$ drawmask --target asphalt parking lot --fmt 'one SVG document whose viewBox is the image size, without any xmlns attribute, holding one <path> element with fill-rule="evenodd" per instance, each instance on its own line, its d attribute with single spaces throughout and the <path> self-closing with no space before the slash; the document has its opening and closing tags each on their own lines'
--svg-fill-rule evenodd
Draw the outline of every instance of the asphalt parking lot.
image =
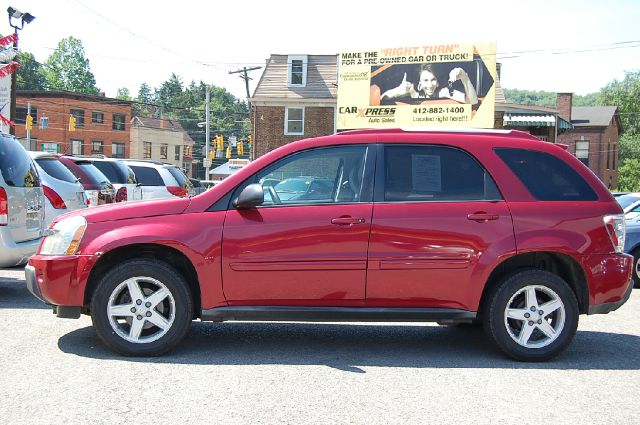
<svg viewBox="0 0 640 425">
<path fill-rule="evenodd" d="M 377 424 L 472 423 L 539 424 L 554 423 L 640 423 L 640 413 L 636 403 L 640 390 L 640 290 L 635 289 L 629 302 L 616 312 L 602 316 L 581 316 L 577 335 L 569 349 L 555 361 L 539 364 L 523 364 L 506 359 L 477 329 L 440 327 L 434 324 L 410 324 L 193 323 L 191 331 L 176 351 L 160 358 L 124 358 L 104 349 L 86 316 L 78 320 L 58 319 L 25 289 L 23 269 L 0 269 L 0 358 L 3 366 L 0 390 L 0 422 L 4 424 L 71 424 L 170 423 L 193 424 L 213 423 L 290 424 L 323 423 Z"/>
</svg>

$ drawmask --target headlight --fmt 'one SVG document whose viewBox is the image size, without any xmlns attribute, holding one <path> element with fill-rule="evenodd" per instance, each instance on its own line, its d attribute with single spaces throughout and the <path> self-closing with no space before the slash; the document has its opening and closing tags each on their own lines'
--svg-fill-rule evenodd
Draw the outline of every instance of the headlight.
<svg viewBox="0 0 640 425">
<path fill-rule="evenodd" d="M 63 219 L 58 222 L 50 229 L 48 229 L 40 250 L 40 255 L 71 255 L 75 253 L 79 245 L 87 226 L 85 218 L 81 216 L 74 216 L 74 217 Z"/>
</svg>

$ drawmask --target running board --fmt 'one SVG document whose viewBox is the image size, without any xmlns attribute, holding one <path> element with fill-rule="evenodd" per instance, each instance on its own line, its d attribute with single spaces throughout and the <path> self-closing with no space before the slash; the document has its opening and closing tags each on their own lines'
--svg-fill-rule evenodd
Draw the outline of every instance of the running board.
<svg viewBox="0 0 640 425">
<path fill-rule="evenodd" d="M 291 321 L 314 322 L 427 322 L 447 320 L 456 321 L 466 321 L 478 318 L 476 312 L 457 309 L 433 308 L 382 308 L 360 307 L 301 307 L 279 306 L 234 306 L 201 310 L 201 320 L 218 322 L 229 321 Z"/>
</svg>

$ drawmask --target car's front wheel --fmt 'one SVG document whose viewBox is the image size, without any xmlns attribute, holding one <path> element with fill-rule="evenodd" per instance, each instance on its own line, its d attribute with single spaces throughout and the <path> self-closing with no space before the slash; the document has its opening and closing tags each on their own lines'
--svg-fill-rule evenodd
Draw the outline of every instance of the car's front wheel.
<svg viewBox="0 0 640 425">
<path fill-rule="evenodd" d="M 557 356 L 566 348 L 573 338 L 577 329 L 579 312 L 576 297 L 565 281 L 556 275 L 542 270 L 526 270 L 517 273 L 504 280 L 490 293 L 488 302 L 489 308 L 485 315 L 485 329 L 501 350 L 514 359 L 522 361 L 545 361 Z"/>
<path fill-rule="evenodd" d="M 108 347 L 119 353 L 130 356 L 155 356 L 160 355 L 174 348 L 187 332 L 193 315 L 193 302 L 185 280 L 177 271 L 164 262 L 153 259 L 133 259 L 125 262 L 117 266 L 103 277 L 97 287 L 91 302 L 91 316 L 97 334 Z"/>
</svg>

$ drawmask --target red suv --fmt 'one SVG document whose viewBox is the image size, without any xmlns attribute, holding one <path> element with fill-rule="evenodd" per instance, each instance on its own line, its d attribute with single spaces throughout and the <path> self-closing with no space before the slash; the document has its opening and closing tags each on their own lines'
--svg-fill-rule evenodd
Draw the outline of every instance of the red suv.
<svg viewBox="0 0 640 425">
<path fill-rule="evenodd" d="M 89 313 L 99 337 L 109 348 L 126 355 L 142 356 L 159 355 L 179 344 L 193 319 L 221 322 L 229 320 L 325 321 L 433 321 L 449 323 L 481 323 L 500 349 L 517 360 L 542 361 L 557 355 L 569 344 L 576 332 L 579 314 L 609 313 L 624 303 L 630 295 L 632 257 L 623 253 L 625 227 L 621 208 L 594 174 L 563 148 L 517 131 L 412 132 L 399 130 L 369 130 L 348 132 L 295 142 L 268 153 L 203 194 L 191 198 L 171 199 L 77 211 L 56 220 L 26 269 L 27 285 L 32 293 L 52 306 L 59 317 L 75 318 Z M 261 186 L 258 182 L 311 176 L 326 183 L 313 196 L 293 197 L 278 192 L 278 185 Z"/>
</svg>

